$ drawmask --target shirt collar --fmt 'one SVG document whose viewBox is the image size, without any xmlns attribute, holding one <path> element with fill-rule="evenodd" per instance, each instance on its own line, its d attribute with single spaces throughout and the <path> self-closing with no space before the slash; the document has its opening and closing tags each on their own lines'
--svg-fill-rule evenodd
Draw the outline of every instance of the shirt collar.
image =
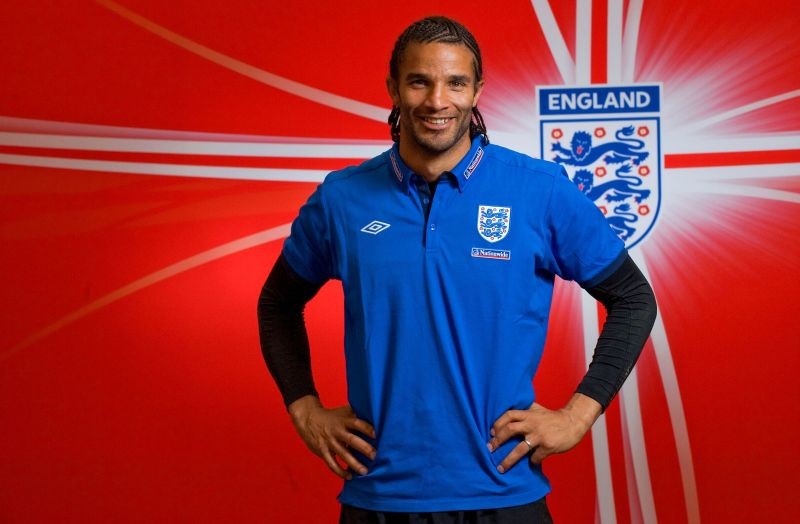
<svg viewBox="0 0 800 524">
<path fill-rule="evenodd" d="M 459 191 L 463 192 L 466 185 L 469 180 L 475 173 L 485 154 L 484 148 L 482 144 L 482 136 L 473 137 L 470 149 L 454 168 L 450 171 L 454 176 L 458 184 Z M 389 152 L 389 156 L 390 170 L 393 176 L 404 192 L 408 192 L 410 183 L 414 172 L 404 163 L 399 154 L 399 145 L 396 141 Z"/>
</svg>

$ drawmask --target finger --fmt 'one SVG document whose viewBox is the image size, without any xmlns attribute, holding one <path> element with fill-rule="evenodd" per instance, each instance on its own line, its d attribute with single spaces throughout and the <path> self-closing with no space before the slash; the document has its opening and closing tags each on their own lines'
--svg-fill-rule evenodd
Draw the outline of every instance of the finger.
<svg viewBox="0 0 800 524">
<path fill-rule="evenodd" d="M 357 436 L 349 432 L 343 441 L 346 447 L 352 448 L 371 459 L 375 459 L 375 449 L 368 442 Z"/>
<path fill-rule="evenodd" d="M 525 433 L 528 433 L 530 428 L 524 422 L 512 421 L 499 428 L 487 444 L 488 448 L 492 451 L 496 450 L 500 446 L 515 435 L 521 435 Z"/>
<path fill-rule="evenodd" d="M 500 473 L 504 473 L 516 464 L 521 459 L 530 453 L 531 449 L 527 443 L 523 441 L 513 448 L 511 452 L 506 456 L 497 468 Z"/>
<path fill-rule="evenodd" d="M 502 427 L 513 421 L 520 420 L 524 415 L 524 411 L 518 410 L 508 410 L 496 420 L 492 427 L 492 434 L 496 433 Z"/>
<path fill-rule="evenodd" d="M 359 432 L 372 438 L 375 438 L 375 432 L 373 426 L 367 422 L 361 419 L 354 418 L 349 420 L 347 425 L 349 429 L 354 429 Z"/>
<path fill-rule="evenodd" d="M 352 478 L 351 474 L 342 468 L 328 449 L 323 449 L 320 455 L 330 470 L 337 475 L 343 479 L 348 480 Z"/>
<path fill-rule="evenodd" d="M 350 470 L 358 472 L 361 475 L 365 475 L 368 471 L 366 467 L 362 464 L 343 446 L 338 442 L 332 442 L 331 446 L 335 454 L 344 461 Z"/>
<path fill-rule="evenodd" d="M 550 450 L 542 446 L 536 448 L 530 457 L 530 461 L 534 464 L 540 464 L 543 460 L 543 459 L 552 454 Z"/>
</svg>

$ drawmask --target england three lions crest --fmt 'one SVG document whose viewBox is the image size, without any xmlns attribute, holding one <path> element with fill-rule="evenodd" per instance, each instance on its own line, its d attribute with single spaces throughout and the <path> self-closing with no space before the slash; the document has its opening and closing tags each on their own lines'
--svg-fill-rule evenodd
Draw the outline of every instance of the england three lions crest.
<svg viewBox="0 0 800 524">
<path fill-rule="evenodd" d="M 481 237 L 489 242 L 498 242 L 507 236 L 510 226 L 510 218 L 511 208 L 507 207 L 487 205 L 479 205 L 477 221 L 477 228 Z"/>
<path fill-rule="evenodd" d="M 593 201 L 607 219 L 610 226 L 625 243 L 627 248 L 631 248 L 645 238 L 654 226 L 660 207 L 661 154 L 660 143 L 660 103 L 661 85 L 649 85 L 537 88 L 537 96 L 540 119 L 540 158 L 554 161 L 562 165 L 577 188 Z"/>
</svg>

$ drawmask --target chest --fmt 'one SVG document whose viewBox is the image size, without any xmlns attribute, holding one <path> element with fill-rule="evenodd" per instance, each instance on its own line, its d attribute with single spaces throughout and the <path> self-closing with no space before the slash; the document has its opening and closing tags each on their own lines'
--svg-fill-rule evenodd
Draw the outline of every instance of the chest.
<svg viewBox="0 0 800 524">
<path fill-rule="evenodd" d="M 379 278 L 386 282 L 393 278 L 402 283 L 409 272 L 421 272 L 432 275 L 441 274 L 458 285 L 473 285 L 478 282 L 504 282 L 532 277 L 547 249 L 547 236 L 545 216 L 546 199 L 540 194 L 512 184 L 487 184 L 477 180 L 462 191 L 454 184 L 439 184 L 434 194 L 413 186 L 407 192 L 394 191 L 385 198 L 356 198 L 348 205 L 340 208 L 335 219 L 338 257 L 342 280 Z"/>
</svg>

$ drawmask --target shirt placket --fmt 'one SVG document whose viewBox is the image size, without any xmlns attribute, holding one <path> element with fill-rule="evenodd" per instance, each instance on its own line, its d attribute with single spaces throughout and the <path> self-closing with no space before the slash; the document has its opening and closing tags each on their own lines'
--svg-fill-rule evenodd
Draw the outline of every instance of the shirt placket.
<svg viewBox="0 0 800 524">
<path fill-rule="evenodd" d="M 422 182 L 422 187 L 418 186 L 418 191 L 424 211 L 426 215 L 424 241 L 425 248 L 427 253 L 433 253 L 438 252 L 441 234 L 442 231 L 440 221 L 443 216 L 445 209 L 454 189 L 449 172 L 445 173 L 439 179 L 436 186 L 435 195 L 431 193 L 430 189 L 424 179 Z"/>
</svg>

